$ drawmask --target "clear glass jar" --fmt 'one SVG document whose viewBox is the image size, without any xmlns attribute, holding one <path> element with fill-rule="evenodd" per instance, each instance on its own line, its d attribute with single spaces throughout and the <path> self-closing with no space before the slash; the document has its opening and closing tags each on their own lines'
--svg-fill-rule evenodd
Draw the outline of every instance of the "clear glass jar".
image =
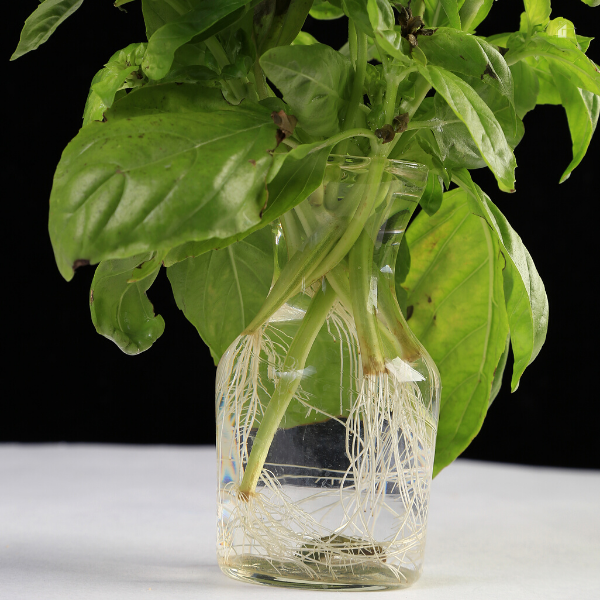
<svg viewBox="0 0 600 600">
<path fill-rule="evenodd" d="M 331 155 L 322 187 L 273 226 L 278 275 L 264 308 L 247 331 L 232 344 L 219 363 L 216 388 L 218 473 L 218 558 L 221 569 L 231 577 L 250 582 L 312 589 L 380 589 L 408 587 L 419 577 L 422 566 L 439 405 L 440 379 L 433 361 L 409 329 L 395 296 L 395 265 L 401 238 L 426 184 L 427 168 L 415 163 Z"/>
</svg>

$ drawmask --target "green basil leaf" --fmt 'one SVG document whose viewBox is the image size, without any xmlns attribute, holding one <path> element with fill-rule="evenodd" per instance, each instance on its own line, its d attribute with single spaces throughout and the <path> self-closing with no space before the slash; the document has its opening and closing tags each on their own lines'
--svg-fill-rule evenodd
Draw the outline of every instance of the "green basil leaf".
<svg viewBox="0 0 600 600">
<path fill-rule="evenodd" d="M 535 33 L 532 37 L 526 38 L 521 34 L 513 35 L 509 41 L 509 51 L 505 56 L 507 63 L 511 65 L 527 57 L 545 58 L 554 63 L 556 68 L 577 87 L 587 90 L 600 96 L 600 72 L 597 66 L 569 39 L 552 36 L 541 33 Z"/>
<path fill-rule="evenodd" d="M 477 78 L 495 88 L 512 102 L 514 98 L 514 88 L 512 74 L 503 57 L 494 46 L 482 39 L 463 32 L 448 28 L 438 28 L 432 36 L 419 38 L 419 47 L 427 57 L 427 65 L 431 64 L 459 74 Z"/>
<path fill-rule="evenodd" d="M 422 211 L 407 230 L 406 236 L 411 250 L 411 269 L 403 285 L 408 291 L 408 305 L 414 307 L 408 324 L 426 348 L 440 370 L 442 385 L 442 393 L 439 426 L 437 436 L 434 475 L 452 462 L 469 444 L 481 428 L 489 403 L 495 371 L 505 350 L 505 342 L 509 329 L 504 300 L 502 269 L 505 265 L 496 239 L 486 222 L 472 214 L 466 192 L 453 190 L 445 194 L 440 210 L 430 218 Z"/>
<path fill-rule="evenodd" d="M 135 1 L 133 0 L 117 0 L 113 3 L 115 7 L 119 7 L 123 5 Z"/>
<path fill-rule="evenodd" d="M 18 45 L 10 60 L 15 60 L 27 53 L 34 50 L 47 41 L 59 25 L 75 12 L 82 4 L 84 0 L 44 0 L 37 8 L 27 19 L 23 28 Z"/>
<path fill-rule="evenodd" d="M 215 250 L 175 264 L 166 269 L 178 307 L 183 311 L 186 317 L 196 328 L 217 362 L 231 343 L 246 327 L 257 313 L 267 296 L 272 282 L 274 264 L 272 231 L 267 227 L 222 250 Z"/>
<path fill-rule="evenodd" d="M 530 27 L 531 28 L 537 25 L 545 25 L 548 23 L 551 12 L 551 4 L 550 0 L 524 0 L 525 10 Z"/>
<path fill-rule="evenodd" d="M 536 104 L 542 105 L 546 104 L 553 105 L 560 105 L 561 101 L 560 94 L 556 86 L 553 75 L 550 71 L 549 61 L 543 58 L 538 59 L 529 57 L 511 66 L 511 70 L 518 65 L 526 65 L 536 77 L 538 83 L 537 87 L 538 91 L 536 99 Z"/>
<path fill-rule="evenodd" d="M 443 195 L 443 180 L 437 175 L 430 172 L 428 175 L 427 184 L 420 201 L 420 204 L 424 211 L 430 216 L 434 215 L 438 211 L 441 206 Z"/>
<path fill-rule="evenodd" d="M 132 355 L 138 354 L 148 349 L 164 332 L 165 324 L 162 317 L 154 314 L 153 307 L 145 294 L 159 273 L 160 263 L 139 282 L 127 283 L 133 277 L 137 267 L 152 258 L 152 254 L 148 253 L 121 259 L 102 261 L 96 269 L 90 292 L 90 308 L 92 320 L 97 332 L 116 343 L 123 352 Z"/>
<path fill-rule="evenodd" d="M 294 40 L 291 45 L 311 45 L 319 43 L 318 40 L 308 33 L 301 30 Z"/>
<path fill-rule="evenodd" d="M 485 220 L 496 235 L 507 263 L 503 271 L 506 306 L 509 318 L 511 341 L 514 358 L 514 363 L 511 386 L 513 392 L 517 389 L 520 378 L 526 368 L 536 357 L 545 341 L 548 324 L 548 301 L 543 283 L 531 257 L 518 234 L 514 231 L 504 216 L 488 197 L 472 180 L 468 172 L 464 169 L 453 171 L 453 178 L 468 194 L 472 212 Z"/>
<path fill-rule="evenodd" d="M 585 155 L 598 122 L 600 110 L 600 97 L 586 90 L 579 89 L 563 76 L 563 72 L 557 69 L 552 62 L 550 68 L 560 95 L 562 104 L 566 112 L 573 145 L 573 158 L 560 179 L 560 183 L 568 179 L 571 173 L 579 164 Z"/>
<path fill-rule="evenodd" d="M 322 183 L 329 153 L 332 148 L 326 147 L 311 154 L 306 155 L 312 145 L 313 149 L 317 144 L 303 145 L 289 152 L 275 177 L 267 184 L 268 196 L 267 208 L 262 213 L 260 222 L 252 228 L 230 237 L 222 239 L 215 238 L 196 242 L 188 242 L 169 251 L 164 261 L 165 266 L 170 266 L 187 258 L 198 256 L 211 250 L 219 250 L 243 239 L 252 233 L 264 227 L 301 202 L 317 189 Z"/>
<path fill-rule="evenodd" d="M 473 32 L 477 26 L 486 18 L 493 5 L 493 0 L 465 0 L 459 12 L 463 31 Z"/>
<path fill-rule="evenodd" d="M 536 106 L 540 87 L 539 81 L 535 71 L 526 61 L 520 61 L 510 67 L 514 83 L 514 104 L 517 116 L 521 119 Z"/>
<path fill-rule="evenodd" d="M 372 38 L 374 38 L 373 28 L 370 21 L 367 6 L 368 0 L 342 0 L 343 9 L 345 13 L 353 22 L 357 30 Z"/>
<path fill-rule="evenodd" d="M 403 44 L 400 28 L 396 27 L 394 14 L 388 0 L 367 0 L 367 10 L 374 37 L 378 45 L 398 62 L 406 65 L 410 64 L 410 60 L 402 50 Z"/>
<path fill-rule="evenodd" d="M 102 120 L 104 113 L 107 108 L 100 97 L 92 89 L 93 85 L 101 81 L 104 75 L 104 69 L 100 69 L 96 74 L 92 80 L 84 109 L 83 118 L 83 126 L 84 126 L 93 121 L 98 121 Z M 118 91 L 115 95 L 116 100 L 118 97 Z"/>
<path fill-rule="evenodd" d="M 461 122 L 457 120 L 453 112 L 442 98 L 437 93 L 433 101 L 439 126 L 433 129 L 434 134 L 443 155 L 444 165 L 448 167 L 456 167 L 479 168 L 486 165 L 475 142 L 470 135 L 466 126 Z M 492 111 L 503 131 L 509 146 L 513 150 L 521 140 L 524 134 L 523 122 L 517 117 L 512 100 L 498 91 L 498 89 L 477 78 L 463 76 L 462 79 L 473 88 Z"/>
<path fill-rule="evenodd" d="M 220 87 L 219 79 L 220 75 L 208 67 L 200 65 L 189 65 L 180 68 L 172 69 L 159 83 L 169 83 L 173 82 L 182 83 L 198 84 L 209 87 Z"/>
<path fill-rule="evenodd" d="M 589 6 L 594 7 L 600 6 L 600 0 L 582 0 L 583 2 Z"/>
<path fill-rule="evenodd" d="M 252 111 L 254 105 L 244 102 L 242 106 L 234 106 L 225 101 L 220 90 L 197 85 L 189 84 L 180 85 L 172 83 L 161 83 L 154 85 L 149 85 L 132 91 L 113 105 L 106 113 L 106 117 L 110 122 L 144 116 L 148 116 L 163 113 L 190 113 L 220 111 L 229 111 L 239 113 Z"/>
<path fill-rule="evenodd" d="M 577 42 L 579 47 L 582 52 L 586 53 L 591 43 L 595 38 L 578 35 L 576 35 Z"/>
<path fill-rule="evenodd" d="M 332 4 L 326 0 L 315 0 L 309 12 L 310 16 L 319 20 L 334 20 L 344 16 L 344 11 L 339 7 Z"/>
<path fill-rule="evenodd" d="M 456 0 L 440 0 L 440 3 L 448 19 L 449 24 L 453 29 L 461 30 L 461 22 L 459 12 L 458 4 Z"/>
<path fill-rule="evenodd" d="M 555 37 L 559 37 L 564 39 L 568 39 L 573 42 L 573 44 L 579 47 L 579 45 L 575 31 L 575 28 L 573 23 L 567 19 L 560 17 L 549 21 L 549 22 L 545 29 L 546 35 Z"/>
<path fill-rule="evenodd" d="M 431 173 L 440 177 L 448 187 L 450 183 L 450 178 L 446 169 L 442 161 L 443 156 L 436 139 L 431 131 L 426 129 L 421 129 L 417 131 L 414 130 L 405 132 L 391 154 L 389 158 L 406 160 L 419 163 L 426 165 Z M 439 123 L 432 123 L 432 127 L 439 126 Z M 477 160 L 481 160 L 479 154 Z"/>
<path fill-rule="evenodd" d="M 276 146 L 276 127 L 268 112 L 219 111 L 215 112 L 162 113 L 91 123 L 66 147 L 57 169 L 50 204 L 50 233 L 59 270 L 68 281 L 73 276 L 72 265 L 78 260 L 88 260 L 93 263 L 109 258 L 122 258 L 146 251 L 174 247 L 187 241 L 230 236 L 248 229 L 259 222 L 262 208 L 266 200 L 266 178 L 273 161 L 270 151 Z"/>
<path fill-rule="evenodd" d="M 375 39 L 377 44 L 398 62 L 408 65 L 410 60 L 402 51 L 402 39 L 400 30 L 396 26 L 394 13 L 390 4 L 387 0 L 343 0 L 344 11 L 352 20 L 358 30 L 370 37 Z"/>
<path fill-rule="evenodd" d="M 146 27 L 146 33 L 148 39 L 159 29 L 167 23 L 174 21 L 197 6 L 203 0 L 179 0 L 176 2 L 169 2 L 169 0 L 142 0 L 142 10 Z"/>
<path fill-rule="evenodd" d="M 510 344 L 510 333 L 506 339 L 505 349 L 494 372 L 492 387 L 488 407 L 490 406 L 497 396 L 501 388 L 504 373 L 508 359 Z"/>
<path fill-rule="evenodd" d="M 472 88 L 457 76 L 439 67 L 419 65 L 419 71 L 445 100 L 454 113 L 466 126 L 484 160 L 496 177 L 500 188 L 504 191 L 512 191 L 514 187 L 514 171 L 516 167 L 516 160 L 503 131 L 492 111 Z"/>
<path fill-rule="evenodd" d="M 285 102 L 290 106 L 292 114 L 298 118 L 298 126 L 311 136 L 328 137 L 340 130 L 340 120 L 345 114 L 350 96 L 353 71 L 349 60 L 328 46 L 320 44 L 305 46 L 283 46 L 270 49 L 260 59 L 260 63 L 266 75 L 283 94 Z"/>
<path fill-rule="evenodd" d="M 138 72 L 146 47 L 145 43 L 138 44 L 134 43 L 117 52 L 110 58 L 105 67 L 96 73 L 92 81 L 83 116 L 83 126 L 95 120 L 102 120 L 105 112 L 118 98 L 118 91 L 135 88 L 143 85 L 145 78 Z"/>
<path fill-rule="evenodd" d="M 151 79 L 156 80 L 161 79 L 166 76 L 172 65 L 176 50 L 194 38 L 198 41 L 205 39 L 215 34 L 240 18 L 245 12 L 246 6 L 251 0 L 204 0 L 197 7 L 178 18 L 167 23 L 153 33 L 149 40 L 146 55 L 143 62 L 144 73 Z"/>
</svg>

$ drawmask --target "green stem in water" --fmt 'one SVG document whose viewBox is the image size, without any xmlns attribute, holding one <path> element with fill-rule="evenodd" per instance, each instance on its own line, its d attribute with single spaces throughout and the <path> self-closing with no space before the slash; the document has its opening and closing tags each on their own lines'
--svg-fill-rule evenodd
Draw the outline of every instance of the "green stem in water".
<svg viewBox="0 0 600 600">
<path fill-rule="evenodd" d="M 378 309 L 377 313 L 380 337 L 382 341 L 392 348 L 395 354 L 407 362 L 412 362 L 421 356 L 418 345 L 416 344 L 394 296 L 388 289 L 388 283 L 380 281 L 379 285 L 386 286 L 381 294 L 378 286 Z M 341 263 L 326 275 L 327 280 L 334 289 L 339 300 L 350 314 L 354 316 L 348 277 L 347 268 Z"/>
<path fill-rule="evenodd" d="M 310 277 L 310 281 L 314 281 L 320 278 L 334 268 L 348 253 L 358 238 L 364 226 L 371 214 L 378 194 L 379 186 L 385 167 L 385 159 L 382 157 L 373 157 L 365 184 L 365 193 L 351 219 L 346 229 L 334 248 L 329 253 L 313 271 Z"/>
<path fill-rule="evenodd" d="M 372 240 L 364 229 L 350 251 L 349 256 L 350 293 L 356 328 L 360 346 L 363 371 L 365 375 L 375 375 L 385 372 L 385 361 L 382 350 L 376 314 L 377 310 L 377 275 L 373 276 L 372 267 L 374 246 Z"/>
<path fill-rule="evenodd" d="M 256 331 L 292 296 L 313 284 L 316 278 L 310 277 L 310 282 L 306 282 L 314 268 L 315 264 L 319 264 L 339 238 L 346 224 L 345 219 L 342 219 L 326 230 L 317 232 L 307 240 L 304 249 L 295 253 L 287 263 L 258 313 L 242 334 L 249 335 Z"/>
<path fill-rule="evenodd" d="M 241 497 L 247 500 L 255 489 L 273 439 L 290 402 L 294 396 L 302 378 L 302 371 L 305 367 L 306 360 L 318 333 L 323 325 L 336 298 L 336 294 L 331 286 L 325 285 L 325 291 L 317 291 L 311 302 L 287 353 L 278 383 L 266 409 L 257 432 L 239 490 Z"/>
<path fill-rule="evenodd" d="M 389 331 L 392 335 L 386 337 L 391 343 L 399 357 L 408 363 L 413 362 L 421 356 L 420 350 L 418 345 L 415 341 L 398 304 L 395 294 L 391 289 L 388 282 L 379 277 L 378 290 L 378 316 L 382 319 L 385 326 L 381 331 Z"/>
</svg>

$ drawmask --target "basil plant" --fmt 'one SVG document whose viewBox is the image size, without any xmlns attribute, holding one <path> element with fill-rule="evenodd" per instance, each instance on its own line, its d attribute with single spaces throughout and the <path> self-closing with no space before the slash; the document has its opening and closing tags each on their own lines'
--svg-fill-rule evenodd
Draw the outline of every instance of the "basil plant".
<svg viewBox="0 0 600 600">
<path fill-rule="evenodd" d="M 322 185 L 330 154 L 412 161 L 429 167 L 420 210 L 410 223 L 398 254 L 395 275 L 396 295 L 409 325 L 439 367 L 443 388 L 434 473 L 451 463 L 472 441 L 500 387 L 510 347 L 514 358 L 510 384 L 513 391 L 544 343 L 548 322 L 548 299 L 529 252 L 500 210 L 471 178 L 472 169 L 490 168 L 502 192 L 515 192 L 515 147 L 524 135 L 523 117 L 538 104 L 560 104 L 565 108 L 573 143 L 573 158 L 559 180 L 564 181 L 582 161 L 597 123 L 600 106 L 600 69 L 585 55 L 592 38 L 577 35 L 571 21 L 551 15 L 551 0 L 523 0 L 519 30 L 480 37 L 476 29 L 493 11 L 494 0 L 116 0 L 115 7 L 141 1 L 147 39 L 116 50 L 92 80 L 80 131 L 64 150 L 55 175 L 50 201 L 49 231 L 59 271 L 68 282 L 81 265 L 97 265 L 90 295 L 91 318 L 98 332 L 132 355 L 149 349 L 166 327 L 145 294 L 165 266 L 178 305 L 209 347 L 216 363 L 234 339 L 252 322 L 264 321 L 290 296 L 272 282 L 309 276 L 301 260 L 276 261 L 270 223 L 287 215 Z M 38 48 L 84 0 L 44 0 L 27 20 L 13 59 Z M 335 49 L 301 30 L 308 14 L 317 19 L 348 18 L 348 42 Z M 351 219 L 329 246 L 310 250 L 327 253 L 327 270 L 344 260 L 370 215 L 366 212 Z M 582 0 L 590 6 L 598 6 L 599 0 Z M 463 269 L 466 259 L 477 268 Z"/>
</svg>

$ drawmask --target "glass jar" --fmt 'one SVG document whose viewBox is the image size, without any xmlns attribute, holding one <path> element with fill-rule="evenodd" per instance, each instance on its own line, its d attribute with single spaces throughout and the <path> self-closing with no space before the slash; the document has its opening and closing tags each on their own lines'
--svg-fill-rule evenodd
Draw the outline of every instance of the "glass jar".
<svg viewBox="0 0 600 600">
<path fill-rule="evenodd" d="M 273 224 L 277 277 L 261 313 L 220 359 L 216 383 L 218 477 L 218 558 L 221 569 L 229 576 L 249 582 L 315 589 L 382 589 L 407 587 L 416 581 L 422 569 L 429 496 L 439 409 L 440 379 L 436 366 L 409 328 L 397 300 L 395 281 L 396 260 L 402 237 L 428 179 L 426 167 L 410 162 L 330 155 L 323 185 L 302 203 Z"/>
</svg>

